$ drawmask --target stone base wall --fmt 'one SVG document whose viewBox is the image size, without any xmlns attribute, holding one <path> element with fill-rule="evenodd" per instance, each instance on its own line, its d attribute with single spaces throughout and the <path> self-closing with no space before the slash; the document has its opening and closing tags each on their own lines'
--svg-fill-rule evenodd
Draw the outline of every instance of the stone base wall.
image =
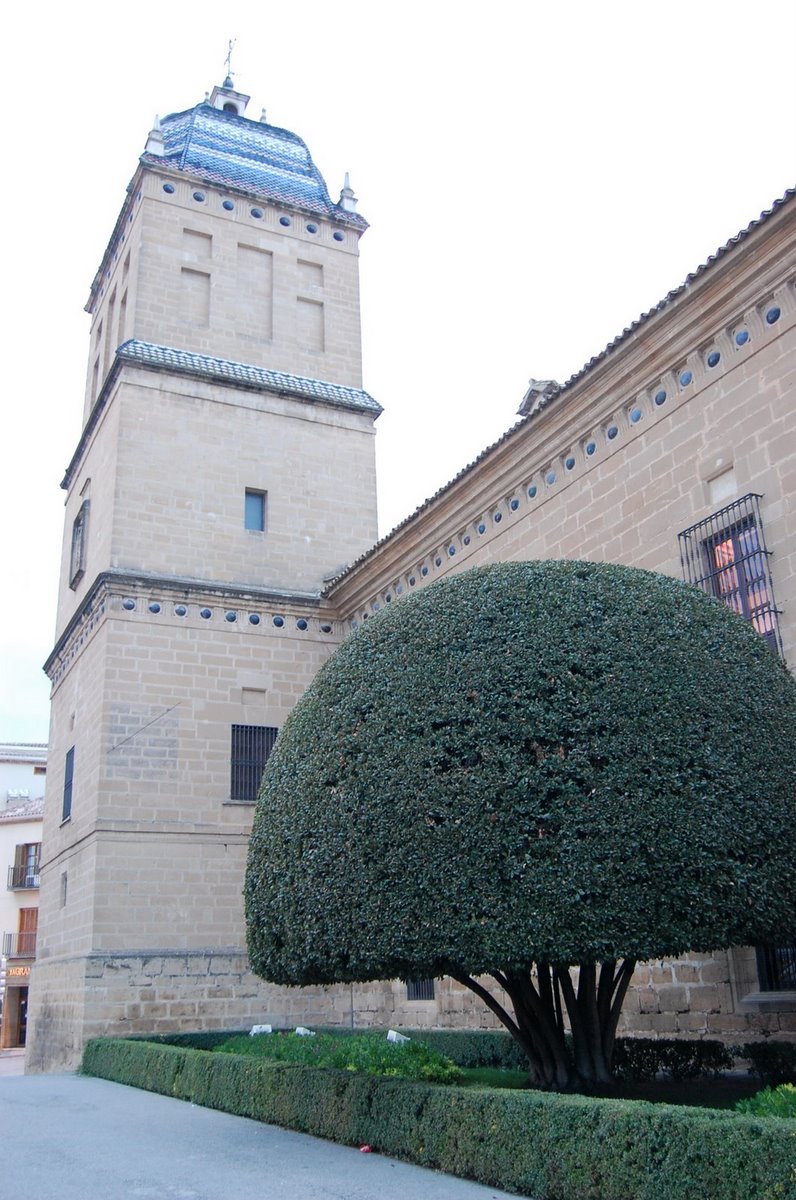
<svg viewBox="0 0 796 1200">
<path fill-rule="evenodd" d="M 250 973 L 245 952 L 233 949 L 224 951 L 94 953 L 84 958 L 36 964 L 26 1063 L 27 1072 L 70 1070 L 78 1066 L 85 1041 L 94 1036 L 118 1036 L 249 1028 L 252 1024 L 269 1023 L 276 1027 L 313 1026 L 500 1029 L 499 1021 L 474 994 L 449 978 L 436 981 L 433 1001 L 408 1001 L 406 983 L 394 981 L 290 989 L 266 983 Z M 721 954 L 642 964 L 637 969 L 625 1002 L 620 1033 L 654 1036 L 714 1037 L 732 1042 L 771 1036 L 796 1041 L 796 1012 L 736 1001 L 731 955 Z"/>
</svg>

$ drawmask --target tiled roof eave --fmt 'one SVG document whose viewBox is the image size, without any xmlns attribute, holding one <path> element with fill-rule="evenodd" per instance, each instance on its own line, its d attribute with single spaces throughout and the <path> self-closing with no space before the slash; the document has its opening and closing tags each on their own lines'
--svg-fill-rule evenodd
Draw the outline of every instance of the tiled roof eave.
<svg viewBox="0 0 796 1200">
<path fill-rule="evenodd" d="M 789 189 L 756 219 L 721 246 L 660 301 L 633 321 L 602 350 L 569 378 L 553 395 L 517 421 L 503 434 L 449 480 L 326 585 L 321 593 L 323 598 L 328 598 L 342 581 L 350 577 L 369 560 L 385 548 L 392 539 L 411 524 L 444 495 L 450 491 L 497 450 L 522 432 L 528 424 L 552 406 L 569 402 L 577 385 L 598 369 L 643 326 L 663 312 L 737 246 L 741 244 L 777 212 L 796 199 L 796 187 Z"/>
<path fill-rule="evenodd" d="M 238 389 L 270 393 L 296 400 L 321 404 L 332 408 L 369 414 L 375 421 L 383 410 L 381 405 L 364 390 L 262 368 L 131 339 L 117 349 L 115 359 L 82 432 L 78 445 L 61 481 L 61 489 L 68 489 L 92 435 L 106 406 L 123 366 L 127 364 L 145 369 L 195 378 Z"/>
<path fill-rule="evenodd" d="M 244 186 L 226 179 L 216 172 L 205 170 L 194 164 L 184 166 L 174 158 L 144 153 L 140 157 L 140 163 L 145 168 L 168 172 L 173 178 L 187 177 L 221 188 L 227 193 L 274 204 L 283 209 L 310 216 L 321 216 L 333 222 L 348 226 L 363 233 L 370 227 L 368 221 L 358 213 L 349 212 L 334 203 L 326 204 L 320 201 L 316 204 L 285 198 L 253 185 Z"/>
</svg>

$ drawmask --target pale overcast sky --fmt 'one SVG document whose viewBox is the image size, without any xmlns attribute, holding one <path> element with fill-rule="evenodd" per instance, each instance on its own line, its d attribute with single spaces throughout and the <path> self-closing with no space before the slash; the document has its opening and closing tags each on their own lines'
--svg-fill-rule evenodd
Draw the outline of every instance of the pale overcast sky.
<svg viewBox="0 0 796 1200">
<path fill-rule="evenodd" d="M 237 38 L 233 61 L 236 87 L 252 96 L 249 112 L 302 135 L 336 199 L 347 169 L 371 229 L 360 243 L 365 385 L 387 410 L 378 423 L 381 530 L 392 527 L 512 424 L 529 377 L 566 379 L 796 181 L 796 4 L 786 0 L 756 6 L 731 0 L 480 3 L 406 0 L 402 3 L 239 2 L 234 5 L 143 0 L 127 5 L 77 2 L 15 6 L 4 24 L 5 184 L 3 188 L 5 387 L 1 469 L 4 579 L 0 597 L 0 740 L 47 740 L 49 687 L 40 667 L 52 647 L 64 496 L 58 485 L 79 436 L 88 334 L 83 304 L 154 116 L 187 108 L 223 79 L 228 39 Z"/>
</svg>

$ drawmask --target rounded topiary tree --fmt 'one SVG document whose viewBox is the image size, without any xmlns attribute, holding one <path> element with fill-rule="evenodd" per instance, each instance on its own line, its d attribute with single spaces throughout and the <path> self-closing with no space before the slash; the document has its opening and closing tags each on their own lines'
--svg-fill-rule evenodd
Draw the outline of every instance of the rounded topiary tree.
<svg viewBox="0 0 796 1200">
<path fill-rule="evenodd" d="M 271 981 L 293 985 L 450 975 L 476 992 L 522 1044 L 537 1086 L 574 1087 L 608 1081 L 618 1015 L 636 960 L 793 938 L 796 933 L 796 684 L 754 630 L 720 604 L 672 579 L 622 567 L 580 562 L 529 562 L 476 568 L 394 603 L 347 640 L 321 671 L 286 723 L 265 772 L 250 848 L 246 890 L 249 949 L 254 970 Z M 512 1001 L 508 1009 L 478 980 L 491 975 Z M 565 1011 L 573 1034 L 574 1061 L 563 1042 Z"/>
</svg>

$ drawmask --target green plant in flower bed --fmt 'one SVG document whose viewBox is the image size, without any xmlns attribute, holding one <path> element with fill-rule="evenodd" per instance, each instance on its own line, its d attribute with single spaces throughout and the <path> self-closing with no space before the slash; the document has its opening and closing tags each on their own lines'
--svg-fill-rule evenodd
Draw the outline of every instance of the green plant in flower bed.
<svg viewBox="0 0 796 1200">
<path fill-rule="evenodd" d="M 739 1101 L 736 1105 L 737 1111 L 750 1116 L 796 1119 L 796 1086 L 786 1083 L 774 1088 L 765 1088 L 749 1099 Z"/>
<path fill-rule="evenodd" d="M 304 1037 L 293 1032 L 236 1036 L 217 1048 L 217 1052 L 248 1055 L 278 1061 L 317 1067 L 331 1067 L 378 1076 L 394 1077 L 445 1084 L 460 1083 L 464 1074 L 450 1059 L 417 1041 L 398 1043 L 388 1042 L 383 1035 L 365 1034 L 342 1037 L 322 1033 Z"/>
</svg>

